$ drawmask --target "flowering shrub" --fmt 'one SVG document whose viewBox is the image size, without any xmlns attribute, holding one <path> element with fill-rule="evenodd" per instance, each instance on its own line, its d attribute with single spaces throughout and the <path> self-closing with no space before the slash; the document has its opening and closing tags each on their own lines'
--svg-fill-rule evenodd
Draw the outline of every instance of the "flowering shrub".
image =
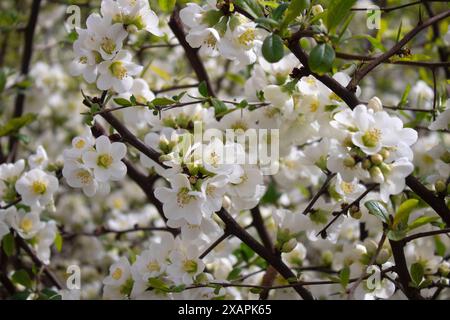
<svg viewBox="0 0 450 320">
<path fill-rule="evenodd" d="M 390 1 L 390 6 L 381 8 L 370 1 L 308 1 L 213 0 L 203 1 L 124 0 L 74 1 L 49 1 L 1 2 L 0 77 L 1 113 L 0 140 L 0 298 L 38 299 L 448 299 L 450 267 L 450 103 L 448 99 L 450 12 L 443 3 Z"/>
</svg>

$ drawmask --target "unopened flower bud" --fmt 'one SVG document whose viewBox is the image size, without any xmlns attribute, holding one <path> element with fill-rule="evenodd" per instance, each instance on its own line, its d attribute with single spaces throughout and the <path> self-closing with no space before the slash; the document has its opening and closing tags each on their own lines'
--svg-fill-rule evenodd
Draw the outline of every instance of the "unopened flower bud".
<svg viewBox="0 0 450 320">
<path fill-rule="evenodd" d="M 198 179 L 196 176 L 190 176 L 189 178 L 189 182 L 194 185 L 195 184 L 197 183 Z"/>
<path fill-rule="evenodd" d="M 331 265 L 333 260 L 333 253 L 331 251 L 327 250 L 322 253 L 322 260 L 325 266 L 326 265 Z"/>
<path fill-rule="evenodd" d="M 133 24 L 131 24 L 127 26 L 126 29 L 128 33 L 136 33 L 138 30 L 137 26 Z"/>
<path fill-rule="evenodd" d="M 388 260 L 390 257 L 390 253 L 388 249 L 383 248 L 379 253 L 376 259 L 376 263 L 381 265 L 388 261 Z"/>
<path fill-rule="evenodd" d="M 392 170 L 390 165 L 383 163 L 382 162 L 379 166 L 379 167 L 381 170 L 381 171 L 384 175 L 388 175 Z"/>
<path fill-rule="evenodd" d="M 382 183 L 384 181 L 384 177 L 382 172 L 379 167 L 372 167 L 370 170 L 370 175 L 373 180 L 377 183 Z"/>
<path fill-rule="evenodd" d="M 440 179 L 436 181 L 434 187 L 435 185 L 435 188 L 436 192 L 441 193 L 445 192 L 447 190 L 447 186 L 445 182 L 446 181 L 444 181 Z"/>
<path fill-rule="evenodd" d="M 373 154 L 375 155 L 371 155 L 370 160 L 374 165 L 380 165 L 383 161 L 383 157 L 379 154 Z"/>
<path fill-rule="evenodd" d="M 297 245 L 297 240 L 295 238 L 291 238 L 291 239 L 283 244 L 281 250 L 282 252 L 287 253 L 291 252 Z"/>
<path fill-rule="evenodd" d="M 442 161 L 448 164 L 450 164 L 450 151 L 446 151 L 440 158 Z"/>
<path fill-rule="evenodd" d="M 382 149 L 380 152 L 380 154 L 383 158 L 385 160 L 390 156 L 390 152 L 386 149 Z"/>
<path fill-rule="evenodd" d="M 347 136 L 343 141 L 343 145 L 346 147 L 353 147 L 354 145 L 351 137 L 349 136 Z"/>
<path fill-rule="evenodd" d="M 366 170 L 370 169 L 372 165 L 372 162 L 368 159 L 364 159 L 362 162 L 362 168 Z"/>
<path fill-rule="evenodd" d="M 374 240 L 367 238 L 364 242 L 364 244 L 368 253 L 370 254 L 374 254 L 376 252 L 378 245 Z"/>
<path fill-rule="evenodd" d="M 315 16 L 323 12 L 324 11 L 323 7 L 319 4 L 318 5 L 314 5 L 311 10 L 311 11 L 313 14 Z"/>
<path fill-rule="evenodd" d="M 361 218 L 362 214 L 360 210 L 359 206 L 355 205 L 352 205 L 349 210 L 349 213 L 352 218 L 357 219 L 357 220 Z"/>
<path fill-rule="evenodd" d="M 345 166 L 350 168 L 355 166 L 356 162 L 354 158 L 352 157 L 349 157 L 345 158 L 343 163 L 344 163 Z"/>
<path fill-rule="evenodd" d="M 378 97 L 374 96 L 376 97 L 371 98 L 368 102 L 367 106 L 368 108 L 373 110 L 374 112 L 378 112 L 383 110 L 383 106 L 381 101 Z"/>
</svg>

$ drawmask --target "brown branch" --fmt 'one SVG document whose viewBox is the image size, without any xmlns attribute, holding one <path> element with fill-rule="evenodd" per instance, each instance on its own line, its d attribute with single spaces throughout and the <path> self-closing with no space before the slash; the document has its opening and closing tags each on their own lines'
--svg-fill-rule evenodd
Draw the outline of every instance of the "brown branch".
<svg viewBox="0 0 450 320">
<path fill-rule="evenodd" d="M 329 184 L 331 181 L 336 175 L 336 173 L 330 173 L 332 174 L 328 174 L 325 181 L 322 185 L 321 187 L 311 200 L 303 212 L 304 215 L 307 215 L 311 210 L 314 206 L 317 201 L 320 197 L 320 196 L 326 192 Z"/>
<path fill-rule="evenodd" d="M 433 192 L 428 189 L 418 180 L 414 176 L 410 175 L 405 179 L 407 186 L 413 190 L 417 195 L 431 207 L 435 210 L 436 213 L 440 216 L 447 226 L 450 226 L 450 210 L 447 206 L 444 199 L 435 196 Z"/>
<path fill-rule="evenodd" d="M 360 69 L 355 73 L 353 78 L 347 87 L 350 91 L 354 91 L 359 83 L 367 74 L 378 66 L 385 61 L 396 54 L 410 41 L 420 32 L 426 28 L 443 19 L 450 16 L 450 10 L 447 10 L 431 18 L 420 24 L 415 27 L 408 33 L 395 45 L 389 50 L 383 54 L 379 56 L 364 67 Z"/>
<path fill-rule="evenodd" d="M 449 234 L 450 232 L 450 228 L 445 228 L 447 229 L 433 230 L 431 231 L 414 234 L 410 236 L 404 238 L 400 241 L 403 241 L 404 243 L 412 241 L 423 237 L 439 235 L 444 234 Z"/>
<path fill-rule="evenodd" d="M 400 60 L 396 61 L 386 60 L 381 63 L 399 65 L 413 66 L 424 67 L 432 69 L 440 67 L 450 67 L 450 62 L 446 61 L 437 62 L 421 61 L 416 61 Z M 356 60 L 364 62 L 369 62 L 375 60 L 379 56 L 366 56 L 360 55 L 341 52 L 336 52 L 336 57 L 341 59 L 348 60 Z"/>
<path fill-rule="evenodd" d="M 289 267 L 286 266 L 280 258 L 269 250 L 268 250 L 258 242 L 245 230 L 236 222 L 230 214 L 223 209 L 221 209 L 217 214 L 223 221 L 230 232 L 237 237 L 271 265 L 287 280 L 290 281 L 296 277 Z M 314 299 L 311 293 L 300 284 L 293 285 L 293 287 L 302 298 L 306 300 L 310 300 Z"/>
<path fill-rule="evenodd" d="M 183 48 L 190 63 L 200 82 L 204 81 L 207 87 L 209 95 L 215 97 L 214 91 L 210 82 L 209 77 L 199 56 L 197 48 L 192 48 L 186 40 L 185 38 L 185 34 L 183 30 L 183 26 L 179 16 L 179 10 L 175 9 L 171 16 L 168 24 L 174 34 L 177 38 L 180 44 Z"/>
<path fill-rule="evenodd" d="M 404 253 L 404 245 L 402 241 L 397 241 L 389 240 L 391 247 L 395 263 L 395 270 L 399 277 L 399 282 L 402 286 L 402 290 L 409 299 L 414 300 L 423 300 L 423 298 L 420 294 L 420 291 L 416 288 L 410 286 L 411 280 L 406 261 Z"/>
<path fill-rule="evenodd" d="M 24 77 L 28 76 L 33 50 L 33 44 L 35 29 L 37 22 L 40 9 L 41 0 L 33 0 L 30 17 L 27 25 L 25 29 L 23 53 L 21 67 L 20 75 Z M 25 94 L 21 89 L 16 97 L 14 110 L 13 117 L 20 117 L 23 113 L 24 110 Z M 15 135 L 11 135 L 9 142 L 9 151 L 10 153 L 8 159 L 9 162 L 14 162 L 16 155 L 19 141 Z"/>
<path fill-rule="evenodd" d="M 37 256 L 32 248 L 30 248 L 26 241 L 19 236 L 15 236 L 16 242 L 19 246 L 21 248 L 29 255 L 33 262 L 38 268 L 42 268 L 44 273 L 52 284 L 59 289 L 65 288 L 64 287 L 64 286 L 56 276 Z"/>
</svg>

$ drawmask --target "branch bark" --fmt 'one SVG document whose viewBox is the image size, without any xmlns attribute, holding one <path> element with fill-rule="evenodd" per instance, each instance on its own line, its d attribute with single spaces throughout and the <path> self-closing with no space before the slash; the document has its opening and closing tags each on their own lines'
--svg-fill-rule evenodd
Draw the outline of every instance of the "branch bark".
<svg viewBox="0 0 450 320">
<path fill-rule="evenodd" d="M 27 25 L 25 29 L 24 37 L 24 43 L 23 52 L 20 75 L 24 77 L 28 76 L 32 56 L 34 35 L 39 13 L 40 9 L 41 0 L 33 0 L 30 17 Z M 25 94 L 23 91 L 19 91 L 18 95 L 16 96 L 14 112 L 13 113 L 13 117 L 20 117 L 23 113 L 24 110 Z M 9 141 L 9 151 L 10 153 L 8 161 L 14 163 L 16 155 L 18 146 L 18 138 L 12 135 Z"/>
</svg>

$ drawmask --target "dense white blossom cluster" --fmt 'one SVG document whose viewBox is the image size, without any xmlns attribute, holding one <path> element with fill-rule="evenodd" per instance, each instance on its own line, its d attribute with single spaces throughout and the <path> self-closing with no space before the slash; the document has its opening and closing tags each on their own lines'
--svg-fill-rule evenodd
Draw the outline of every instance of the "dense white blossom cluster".
<svg viewBox="0 0 450 320">
<path fill-rule="evenodd" d="M 442 289 L 441 297 L 449 298 L 450 240 L 445 234 L 445 206 L 449 207 L 450 183 L 450 99 L 423 74 L 408 79 L 390 69 L 384 74 L 382 68 L 349 91 L 357 69 L 354 64 L 335 65 L 326 72 L 311 72 L 312 65 L 301 65 L 298 54 L 287 53 L 288 39 L 299 28 L 307 34 L 300 44 L 312 57 L 312 49 L 332 42 L 338 52 L 355 31 L 351 26 L 336 39 L 324 18 L 322 5 L 310 6 L 284 25 L 288 4 L 274 14 L 277 5 L 267 1 L 266 16 L 253 19 L 257 10 L 247 14 L 233 7 L 233 2 L 211 0 L 177 5 L 171 17 L 146 0 L 101 0 L 99 12 L 88 15 L 85 28 L 77 27 L 73 47 L 74 61 L 68 66 L 38 62 L 31 67 L 32 86 L 5 81 L 5 92 L 16 87 L 27 91 L 27 108 L 39 114 L 39 124 L 11 129 L 11 140 L 19 139 L 22 151 L 9 157 L 0 146 L 0 241 L 2 248 L 20 239 L 38 259 L 62 276 L 73 266 L 81 266 L 81 288 L 50 288 L 65 299 L 257 299 L 266 294 L 269 299 L 300 299 L 299 292 L 277 266 L 284 265 L 309 293 L 316 299 L 403 299 L 410 296 L 401 280 L 393 246 L 399 242 L 410 277 L 410 290 L 428 299 Z M 272 34 L 281 38 L 282 57 L 271 63 L 262 54 L 263 42 Z M 352 94 L 357 103 L 350 105 L 329 84 Z M 379 82 L 401 77 L 405 80 L 379 90 Z M 186 41 L 182 44 L 172 24 L 177 24 Z M 420 190 L 406 183 L 414 175 Z M 29 291 L 29 298 L 38 297 L 38 289 Z M 30 143 L 20 130 L 30 136 L 39 133 Z M 237 223 L 231 226 L 222 216 L 226 215 Z M 67 74 L 84 77 L 81 84 Z M 374 48 L 379 40 L 369 37 Z M 430 197 L 441 205 L 431 206 Z M 263 284 L 277 289 L 262 290 Z M 203 71 L 210 77 L 200 79 Z M 415 237 L 417 233 L 434 233 Z"/>
</svg>

